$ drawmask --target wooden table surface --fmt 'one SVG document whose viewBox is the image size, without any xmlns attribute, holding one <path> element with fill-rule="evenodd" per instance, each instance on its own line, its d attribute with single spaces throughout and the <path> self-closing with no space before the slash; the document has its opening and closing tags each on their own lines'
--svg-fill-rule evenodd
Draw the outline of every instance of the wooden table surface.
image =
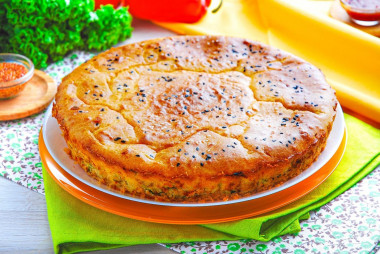
<svg viewBox="0 0 380 254">
<path fill-rule="evenodd" d="M 54 253 L 52 240 L 47 216 L 45 196 L 36 192 L 30 190 L 0 176 L 0 253 L 24 253 L 43 253 L 45 254 Z M 100 254 L 105 253 L 116 254 L 120 253 L 157 254 L 177 253 L 157 244 L 151 244 L 149 245 L 139 245 L 110 250 L 94 252 Z"/>
</svg>

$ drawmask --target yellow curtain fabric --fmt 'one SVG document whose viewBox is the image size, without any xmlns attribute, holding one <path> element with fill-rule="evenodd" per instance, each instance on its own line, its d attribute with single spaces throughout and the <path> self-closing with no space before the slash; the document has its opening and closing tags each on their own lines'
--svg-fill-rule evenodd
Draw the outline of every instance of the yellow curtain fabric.
<svg viewBox="0 0 380 254">
<path fill-rule="evenodd" d="M 329 17 L 328 11 L 333 1 L 299 0 L 224 0 L 222 8 L 216 13 L 209 12 L 201 21 L 195 24 L 169 23 L 158 23 L 159 25 L 181 34 L 213 34 L 235 36 L 260 41 L 292 53 L 310 62 L 322 70 L 331 86 L 336 90 L 338 99 L 343 107 L 372 120 L 378 124 L 380 123 L 380 38 L 375 37 Z M 214 5 L 219 1 L 214 0 Z"/>
</svg>

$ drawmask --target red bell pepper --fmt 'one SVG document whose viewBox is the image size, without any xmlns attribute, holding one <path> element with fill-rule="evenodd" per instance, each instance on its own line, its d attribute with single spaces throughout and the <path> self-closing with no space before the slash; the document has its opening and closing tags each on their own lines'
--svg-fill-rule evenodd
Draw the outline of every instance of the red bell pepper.
<svg viewBox="0 0 380 254">
<path fill-rule="evenodd" d="M 133 17 L 161 22 L 173 22 L 194 23 L 200 20 L 206 13 L 209 6 L 210 6 L 211 0 L 125 0 L 124 5 L 129 6 L 129 11 Z"/>
<path fill-rule="evenodd" d="M 161 22 L 173 22 L 194 23 L 198 21 L 206 14 L 207 10 L 211 3 L 211 0 L 95 0 L 95 9 L 99 9 L 101 5 L 111 4 L 115 9 L 121 6 L 129 6 L 129 11 L 133 17 Z M 220 8 L 222 0 L 220 0 L 219 6 L 213 12 Z"/>
</svg>

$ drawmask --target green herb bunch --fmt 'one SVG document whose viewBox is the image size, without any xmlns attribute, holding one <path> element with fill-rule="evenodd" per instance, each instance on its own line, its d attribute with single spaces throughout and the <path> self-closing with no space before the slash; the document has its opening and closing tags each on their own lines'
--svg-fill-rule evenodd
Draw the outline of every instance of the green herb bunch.
<svg viewBox="0 0 380 254">
<path fill-rule="evenodd" d="M 123 7 L 115 10 L 111 5 L 102 6 L 99 10 L 94 11 L 94 0 L 0 0 L 0 52 L 15 53 L 23 54 L 31 59 L 37 68 L 42 68 L 46 67 L 48 61 L 56 61 L 60 60 L 69 52 L 73 50 L 95 50 L 99 51 L 107 49 L 121 41 L 131 36 L 132 29 L 131 24 L 132 18 L 127 9 Z"/>
</svg>

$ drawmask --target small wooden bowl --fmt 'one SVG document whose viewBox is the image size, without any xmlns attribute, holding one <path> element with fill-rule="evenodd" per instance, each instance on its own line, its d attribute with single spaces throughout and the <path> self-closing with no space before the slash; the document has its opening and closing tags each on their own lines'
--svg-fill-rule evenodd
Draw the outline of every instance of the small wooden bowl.
<svg viewBox="0 0 380 254">
<path fill-rule="evenodd" d="M 0 100 L 0 121 L 11 120 L 23 118 L 39 112 L 48 106 L 53 99 L 55 95 L 57 90 L 57 86 L 55 81 L 48 75 L 42 71 L 36 69 L 33 76 L 26 85 L 24 89 L 15 97 L 5 100 Z"/>
</svg>

